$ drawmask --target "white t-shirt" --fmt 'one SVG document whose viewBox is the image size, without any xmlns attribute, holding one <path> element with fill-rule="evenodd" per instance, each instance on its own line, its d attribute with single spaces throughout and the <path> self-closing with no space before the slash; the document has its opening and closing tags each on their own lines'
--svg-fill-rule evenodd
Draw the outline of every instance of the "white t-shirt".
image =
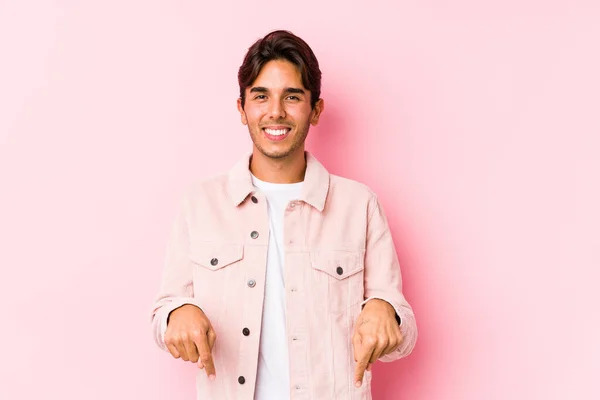
<svg viewBox="0 0 600 400">
<path fill-rule="evenodd" d="M 267 259 L 265 296 L 261 331 L 255 400 L 288 400 L 290 396 L 288 343 L 286 328 L 286 313 L 284 271 L 284 213 L 290 201 L 299 199 L 301 193 L 302 183 L 284 184 L 277 184 L 262 181 L 252 175 L 252 183 L 267 197 L 270 230 Z"/>
</svg>

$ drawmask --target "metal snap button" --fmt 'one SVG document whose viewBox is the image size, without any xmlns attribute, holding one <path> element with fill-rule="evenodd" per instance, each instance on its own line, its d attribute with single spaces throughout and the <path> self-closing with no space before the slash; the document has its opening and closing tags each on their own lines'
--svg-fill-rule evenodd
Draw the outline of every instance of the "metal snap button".
<svg viewBox="0 0 600 400">
<path fill-rule="evenodd" d="M 216 258 L 212 258 L 210 262 L 212 266 L 216 266 L 218 263 L 218 259 Z"/>
<path fill-rule="evenodd" d="M 336 271 L 338 275 L 342 275 L 344 271 L 343 272 L 343 268 L 338 266 L 336 270 Z"/>
</svg>

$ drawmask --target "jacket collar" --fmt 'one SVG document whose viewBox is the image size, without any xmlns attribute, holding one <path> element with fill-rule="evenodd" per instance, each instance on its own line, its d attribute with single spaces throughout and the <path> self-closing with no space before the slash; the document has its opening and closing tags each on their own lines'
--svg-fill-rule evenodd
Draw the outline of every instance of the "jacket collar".
<svg viewBox="0 0 600 400">
<path fill-rule="evenodd" d="M 300 200 L 309 204 L 321 212 L 323 211 L 329 188 L 330 177 L 328 172 L 324 166 L 311 154 L 305 150 L 306 161 L 307 165 Z M 252 183 L 252 179 L 249 167 L 252 153 L 244 155 L 241 160 L 232 167 L 228 174 L 227 183 L 228 193 L 233 203 L 237 208 L 248 196 L 248 195 L 256 190 Z"/>
</svg>

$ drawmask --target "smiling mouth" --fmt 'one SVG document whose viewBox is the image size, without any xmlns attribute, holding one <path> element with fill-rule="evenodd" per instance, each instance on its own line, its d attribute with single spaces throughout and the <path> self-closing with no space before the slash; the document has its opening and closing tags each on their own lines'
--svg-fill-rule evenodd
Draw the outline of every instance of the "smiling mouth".
<svg viewBox="0 0 600 400">
<path fill-rule="evenodd" d="M 262 131 L 266 139 L 272 142 L 277 142 L 285 140 L 288 136 L 291 131 L 291 128 L 283 126 L 279 126 L 275 127 L 270 127 L 262 128 Z"/>
<path fill-rule="evenodd" d="M 269 136 L 278 137 L 283 136 L 290 132 L 291 129 L 289 128 L 280 128 L 276 129 L 268 128 L 263 128 L 263 131 L 266 132 Z"/>
</svg>

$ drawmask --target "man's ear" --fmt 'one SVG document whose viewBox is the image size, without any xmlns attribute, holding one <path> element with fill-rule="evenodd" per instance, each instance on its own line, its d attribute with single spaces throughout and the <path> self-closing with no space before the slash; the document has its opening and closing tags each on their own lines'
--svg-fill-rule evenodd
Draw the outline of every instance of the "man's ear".
<svg viewBox="0 0 600 400">
<path fill-rule="evenodd" d="M 247 125 L 247 118 L 244 110 L 242 106 L 242 102 L 241 98 L 238 98 L 237 101 L 237 106 L 238 110 L 240 113 L 241 117 L 241 121 L 243 125 Z"/>
<path fill-rule="evenodd" d="M 320 116 L 324 109 L 324 100 L 320 97 L 313 108 L 312 112 L 313 114 L 310 121 L 311 125 L 315 126 L 318 124 Z"/>
</svg>

